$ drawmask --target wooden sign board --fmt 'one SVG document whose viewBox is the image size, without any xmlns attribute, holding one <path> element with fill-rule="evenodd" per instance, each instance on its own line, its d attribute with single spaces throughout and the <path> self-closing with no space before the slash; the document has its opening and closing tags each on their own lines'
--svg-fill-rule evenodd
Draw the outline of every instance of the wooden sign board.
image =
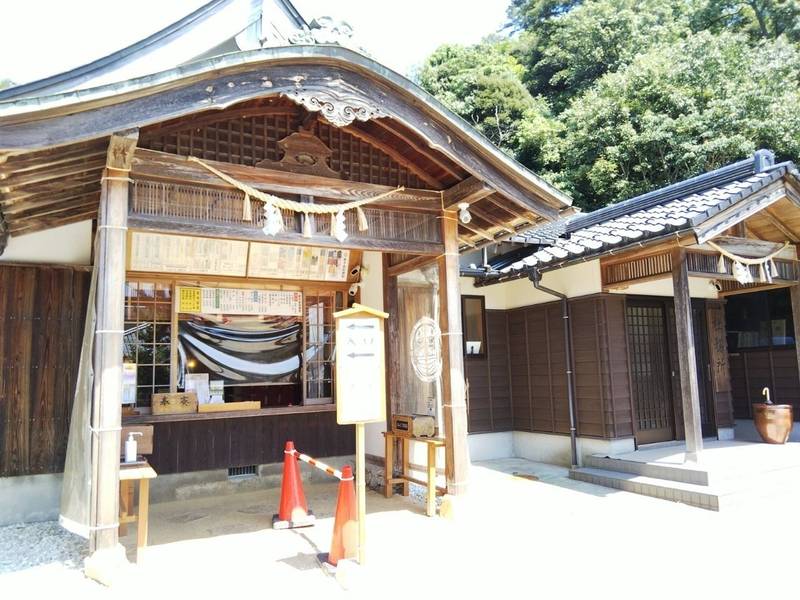
<svg viewBox="0 0 800 600">
<path fill-rule="evenodd" d="M 353 308 L 335 313 L 336 329 L 336 391 L 337 423 L 342 424 L 354 424 L 386 421 L 385 396 L 385 371 L 384 320 L 389 315 L 354 303 Z"/>
<path fill-rule="evenodd" d="M 178 287 L 178 313 L 196 313 L 238 315 L 302 316 L 302 293 L 298 291 L 266 290 L 235 288 L 212 288 Z"/>
<path fill-rule="evenodd" d="M 130 235 L 129 270 L 150 272 L 237 276 L 246 276 L 249 243 L 244 241 L 226 240 L 135 231 Z"/>
<path fill-rule="evenodd" d="M 350 251 L 336 248 L 322 248 L 251 242 L 248 263 L 248 276 L 260 278 L 317 280 L 322 281 L 347 281 Z"/>
</svg>

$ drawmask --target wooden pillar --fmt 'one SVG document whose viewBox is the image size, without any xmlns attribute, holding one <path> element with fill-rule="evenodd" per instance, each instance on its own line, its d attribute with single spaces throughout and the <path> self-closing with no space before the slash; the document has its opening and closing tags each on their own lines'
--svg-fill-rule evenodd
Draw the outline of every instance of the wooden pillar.
<svg viewBox="0 0 800 600">
<path fill-rule="evenodd" d="M 120 440 L 121 419 L 125 268 L 128 207 L 128 175 L 139 132 L 127 132 L 110 137 L 106 168 L 103 173 L 98 217 L 96 267 L 98 271 L 96 303 L 96 321 L 93 358 L 93 380 L 91 425 L 92 429 L 92 483 L 90 513 L 90 548 L 91 552 L 114 549 L 118 543 Z"/>
<path fill-rule="evenodd" d="M 400 362 L 397 350 L 397 341 L 399 334 L 398 293 L 398 278 L 389 274 L 389 269 L 391 265 L 390 254 L 382 253 L 383 311 L 390 315 L 386 321 L 385 340 L 385 350 L 387 374 L 386 379 L 386 404 L 387 430 L 391 430 L 391 423 L 394 407 L 394 400 L 399 388 L 399 382 Z M 387 465 L 392 473 L 400 467 L 402 458 L 397 439 L 393 439 L 386 444 L 392 446 L 392 455 L 384 458 L 392 464 Z"/>
<path fill-rule="evenodd" d="M 677 347 L 679 360 L 680 384 L 684 424 L 687 461 L 698 461 L 703 446 L 699 397 L 692 318 L 692 311 L 685 249 L 679 247 L 672 251 L 672 267 Z"/>
<path fill-rule="evenodd" d="M 455 495 L 463 494 L 468 490 L 469 462 L 467 439 L 467 415 L 465 397 L 465 383 L 459 275 L 459 259 L 457 235 L 458 225 L 457 210 L 444 210 L 442 214 L 442 235 L 445 251 L 438 261 L 440 305 L 440 327 L 442 335 L 442 393 L 446 460 L 445 469 L 448 493 Z"/>
<path fill-rule="evenodd" d="M 798 368 L 798 374 L 800 377 L 800 342 L 797 341 L 800 340 L 800 283 L 791 286 L 790 291 L 791 304 L 792 310 L 795 345 Z"/>
</svg>

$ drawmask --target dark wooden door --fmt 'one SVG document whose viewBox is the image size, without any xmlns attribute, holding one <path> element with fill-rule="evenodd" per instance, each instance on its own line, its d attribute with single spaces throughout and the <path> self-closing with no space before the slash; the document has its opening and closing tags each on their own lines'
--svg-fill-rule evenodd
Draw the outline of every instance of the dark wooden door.
<svg viewBox="0 0 800 600">
<path fill-rule="evenodd" d="M 669 334 L 667 328 L 667 309 L 664 301 L 645 299 L 629 299 L 626 306 L 626 324 L 629 344 L 630 373 L 636 416 L 636 439 L 638 444 L 644 444 L 672 440 L 675 436 Z"/>
<path fill-rule="evenodd" d="M 705 302 L 695 300 L 693 304 L 693 324 L 696 362 L 701 418 L 702 436 L 707 437 L 716 436 L 716 432 L 713 397 L 713 392 L 711 384 L 711 369 L 708 344 L 708 335 Z"/>
</svg>

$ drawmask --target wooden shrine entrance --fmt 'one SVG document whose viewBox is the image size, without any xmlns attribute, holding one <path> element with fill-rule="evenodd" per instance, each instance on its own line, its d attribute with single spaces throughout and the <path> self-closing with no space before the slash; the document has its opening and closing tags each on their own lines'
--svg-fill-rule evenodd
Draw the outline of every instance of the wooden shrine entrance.
<svg viewBox="0 0 800 600">
<path fill-rule="evenodd" d="M 0 252 L 6 239 L 83 220 L 97 219 L 95 326 L 94 351 L 83 352 L 82 365 L 104 375 L 88 384 L 76 404 L 94 417 L 90 427 L 80 426 L 71 442 L 76 467 L 64 476 L 86 495 L 64 510 L 90 537 L 90 550 L 113 552 L 117 545 L 121 404 L 135 395 L 133 419 L 154 422 L 154 458 L 161 473 L 258 466 L 279 460 L 287 432 L 308 452 L 319 441 L 330 456 L 348 449 L 335 443 L 342 431 L 332 420 L 336 400 L 330 375 L 335 337 L 329 315 L 370 293 L 369 304 L 390 313 L 386 336 L 396 336 L 401 312 L 396 289 L 399 277 L 425 267 L 439 293 L 419 340 L 418 362 L 433 367 L 445 443 L 447 492 L 456 496 L 468 491 L 469 467 L 459 284 L 459 252 L 496 243 L 540 222 L 554 220 L 569 206 L 569 199 L 503 154 L 415 86 L 367 58 L 340 47 L 285 48 L 244 56 L 233 53 L 155 76 L 104 87 L 97 97 L 35 102 L 36 110 L 0 106 L 0 207 L 14 207 L 0 214 Z M 183 414 L 152 414 L 154 394 L 187 392 L 187 375 L 209 396 L 213 374 L 218 404 L 241 403 L 237 407 Z M 403 384 L 391 343 L 386 350 L 389 394 Z M 135 366 L 135 394 L 123 395 L 124 364 Z M 210 364 L 209 355 L 225 359 L 223 349 L 238 353 L 231 362 Z M 245 341 L 256 337 L 263 346 L 242 357 Z M 125 345 L 127 332 L 136 331 L 135 351 Z M 276 301 L 264 310 L 263 298 Z"/>
<path fill-rule="evenodd" d="M 677 378 L 679 369 L 675 331 L 673 302 L 666 298 L 629 298 L 626 304 L 626 325 L 629 344 L 631 380 L 636 420 L 636 440 L 638 445 L 667 441 L 684 438 L 679 382 Z M 696 364 L 700 405 L 702 433 L 704 437 L 716 435 L 716 428 L 710 383 L 708 341 L 705 313 L 706 307 L 704 302 L 694 300 L 692 305 L 694 337 L 696 346 Z"/>
</svg>

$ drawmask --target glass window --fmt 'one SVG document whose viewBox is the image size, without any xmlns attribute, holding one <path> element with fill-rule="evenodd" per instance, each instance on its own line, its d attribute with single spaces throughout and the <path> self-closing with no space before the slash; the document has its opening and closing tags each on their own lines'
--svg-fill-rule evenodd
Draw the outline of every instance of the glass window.
<svg viewBox="0 0 800 600">
<path fill-rule="evenodd" d="M 465 355 L 469 357 L 484 357 L 486 352 L 485 327 L 485 312 L 484 297 L 480 296 L 462 296 L 462 316 L 465 350 Z"/>
<path fill-rule="evenodd" d="M 132 281 L 126 283 L 125 296 L 125 332 L 123 340 L 123 358 L 124 362 L 136 365 L 136 406 L 150 406 L 152 394 L 169 392 L 170 388 L 171 322 L 172 304 L 171 283 Z"/>
<path fill-rule="evenodd" d="M 729 296 L 725 306 L 727 338 L 729 351 L 733 352 L 747 348 L 793 345 L 795 341 L 789 288 L 780 289 Z"/>
</svg>

